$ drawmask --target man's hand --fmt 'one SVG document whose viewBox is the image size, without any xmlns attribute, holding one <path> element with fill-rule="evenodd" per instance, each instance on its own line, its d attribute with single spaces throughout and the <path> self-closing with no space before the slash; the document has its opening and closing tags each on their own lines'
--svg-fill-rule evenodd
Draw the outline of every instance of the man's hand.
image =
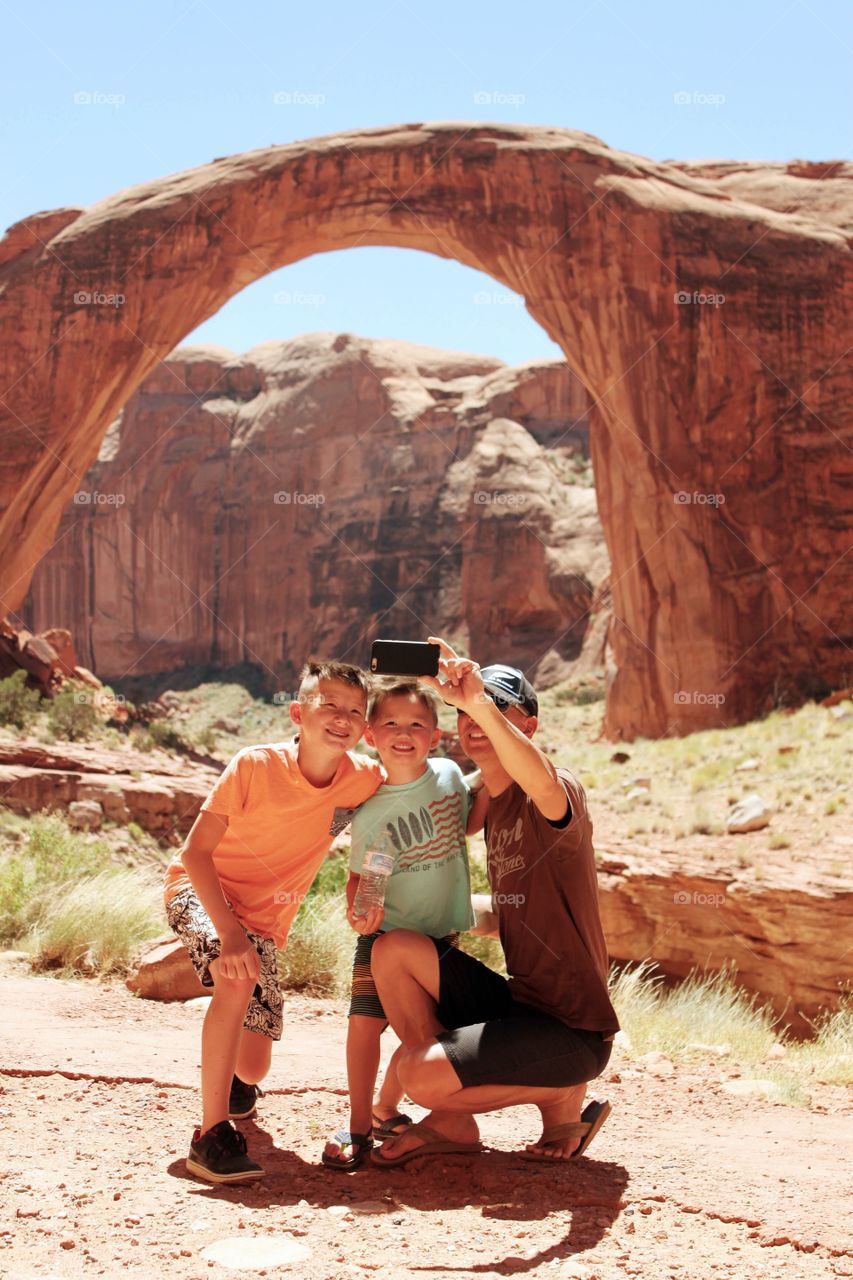
<svg viewBox="0 0 853 1280">
<path fill-rule="evenodd" d="M 256 982 L 260 976 L 260 957 L 252 942 L 243 930 L 238 931 L 221 940 L 221 949 L 219 959 L 219 973 L 222 978 L 234 980 L 251 979 Z"/>
<path fill-rule="evenodd" d="M 353 907 L 351 903 L 347 908 L 346 917 L 349 924 L 359 934 L 366 935 L 378 932 L 384 919 L 384 907 L 372 907 L 365 916 L 354 916 Z"/>
<path fill-rule="evenodd" d="M 443 701 L 473 716 L 475 708 L 481 708 L 488 699 L 478 664 L 470 659 L 460 657 L 447 642 L 438 637 L 429 636 L 427 641 L 440 647 L 439 669 L 443 680 L 438 677 L 423 676 L 419 679 L 434 690 Z"/>
</svg>

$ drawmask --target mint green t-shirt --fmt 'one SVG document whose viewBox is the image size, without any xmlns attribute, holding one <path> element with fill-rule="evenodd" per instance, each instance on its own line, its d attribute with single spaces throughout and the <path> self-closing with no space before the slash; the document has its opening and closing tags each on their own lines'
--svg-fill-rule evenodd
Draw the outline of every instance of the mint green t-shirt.
<svg viewBox="0 0 853 1280">
<path fill-rule="evenodd" d="M 457 764 L 444 758 L 429 759 L 424 774 L 412 783 L 393 785 L 385 783 L 357 810 L 353 818 L 350 869 L 360 875 L 365 853 L 376 848 L 385 836 L 387 851 L 395 853 L 395 865 L 386 889 L 383 931 L 401 927 L 438 938 L 470 928 L 474 922 L 465 830 L 472 797 Z"/>
</svg>

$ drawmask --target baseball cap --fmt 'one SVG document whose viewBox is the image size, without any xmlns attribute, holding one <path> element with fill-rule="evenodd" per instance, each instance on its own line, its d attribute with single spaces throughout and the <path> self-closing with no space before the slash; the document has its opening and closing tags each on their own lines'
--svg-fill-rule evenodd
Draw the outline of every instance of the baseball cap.
<svg viewBox="0 0 853 1280">
<path fill-rule="evenodd" d="M 538 716 L 538 698 L 532 686 L 521 671 L 513 667 L 500 664 L 493 664 L 481 669 L 481 675 L 487 692 L 501 709 L 509 705 L 518 706 L 531 716 Z"/>
</svg>

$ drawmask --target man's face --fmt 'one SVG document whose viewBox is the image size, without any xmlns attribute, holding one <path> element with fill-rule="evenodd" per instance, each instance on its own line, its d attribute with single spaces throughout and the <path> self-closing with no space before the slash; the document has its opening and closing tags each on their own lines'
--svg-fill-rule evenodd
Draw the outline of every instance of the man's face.
<svg viewBox="0 0 853 1280">
<path fill-rule="evenodd" d="M 364 730 L 367 696 L 362 690 L 342 680 L 319 680 L 317 690 L 303 701 L 292 703 L 290 708 L 292 721 L 299 726 L 301 741 L 309 746 L 344 752 L 358 744 Z"/>
<path fill-rule="evenodd" d="M 366 740 L 376 748 L 383 763 L 387 767 L 393 763 L 410 765 L 426 761 L 430 750 L 440 738 L 440 732 L 422 699 L 411 695 L 399 694 L 383 697 L 379 705 L 378 714 L 373 716 L 366 732 Z"/>
<path fill-rule="evenodd" d="M 485 733 L 467 713 L 461 711 L 458 713 L 457 728 L 461 744 L 467 755 L 476 763 L 495 755 L 495 750 Z M 503 716 L 519 729 L 526 737 L 531 738 L 537 726 L 537 718 L 529 715 L 521 708 L 514 705 L 497 705 Z"/>
</svg>

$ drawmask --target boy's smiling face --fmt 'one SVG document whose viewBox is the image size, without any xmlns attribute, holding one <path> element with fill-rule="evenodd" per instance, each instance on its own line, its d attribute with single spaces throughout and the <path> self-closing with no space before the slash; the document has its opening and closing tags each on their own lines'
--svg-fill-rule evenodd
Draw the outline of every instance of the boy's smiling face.
<svg viewBox="0 0 853 1280">
<path fill-rule="evenodd" d="M 430 751 L 439 742 L 440 732 L 430 710 L 423 700 L 415 695 L 403 694 L 389 694 L 382 698 L 365 732 L 365 740 L 376 748 L 382 762 L 390 776 L 397 770 L 404 769 L 407 773 L 416 767 L 421 772 Z"/>
<path fill-rule="evenodd" d="M 366 693 L 353 685 L 339 679 L 320 679 L 315 691 L 302 700 L 292 703 L 290 708 L 291 718 L 300 729 L 300 741 L 310 748 L 343 752 L 356 746 L 364 732 L 367 701 Z"/>
</svg>

